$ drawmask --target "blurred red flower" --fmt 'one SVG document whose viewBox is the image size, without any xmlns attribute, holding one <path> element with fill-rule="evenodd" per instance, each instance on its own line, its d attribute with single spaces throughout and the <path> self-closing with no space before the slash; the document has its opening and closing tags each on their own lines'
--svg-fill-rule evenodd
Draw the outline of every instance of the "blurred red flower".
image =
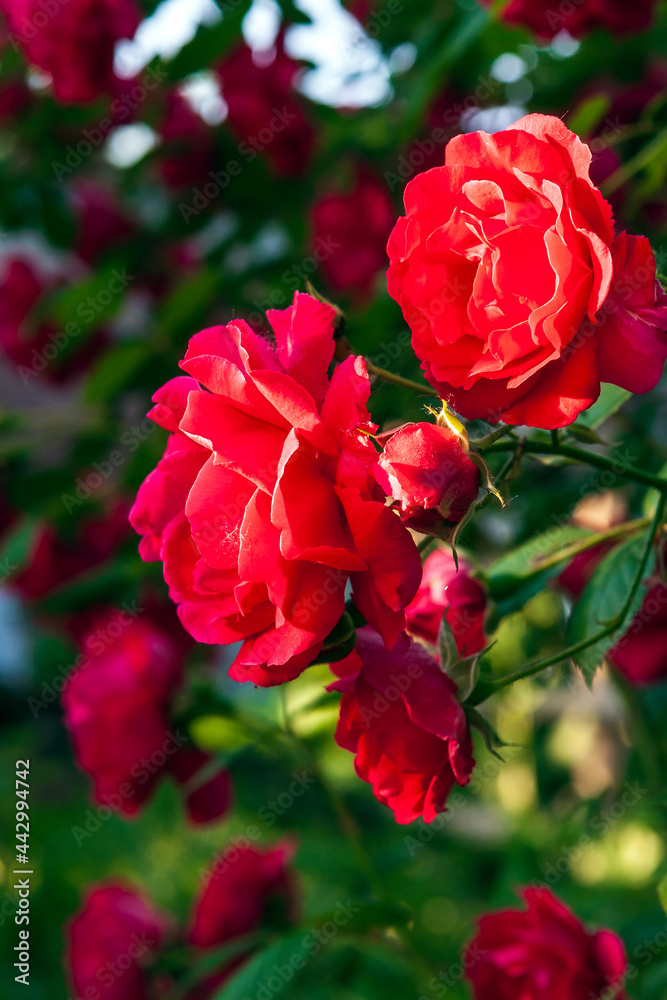
<svg viewBox="0 0 667 1000">
<path fill-rule="evenodd" d="M 201 117 L 190 105 L 186 98 L 176 90 L 168 92 L 166 112 L 159 129 L 164 143 L 159 162 L 159 169 L 162 179 L 170 188 L 177 189 L 188 186 L 193 186 L 208 180 L 214 164 L 214 144 L 210 128 Z"/>
<path fill-rule="evenodd" d="M 347 193 L 326 193 L 313 206 L 313 240 L 321 270 L 333 291 L 349 293 L 362 301 L 372 294 L 376 276 L 387 267 L 386 243 L 395 221 L 395 211 L 387 188 L 371 170 L 364 166 L 356 170 L 352 189 Z"/>
<path fill-rule="evenodd" d="M 9 40 L 14 47 L 22 46 L 29 61 L 52 76 L 55 99 L 64 103 L 81 104 L 95 100 L 98 96 L 113 91 L 116 78 L 113 69 L 114 50 L 117 40 L 132 38 L 141 20 L 141 8 L 132 0 L 69 0 L 65 3 L 55 2 L 49 8 L 39 0 L 0 0 L 0 7 L 8 22 Z"/>
<path fill-rule="evenodd" d="M 526 26 L 544 38 L 551 38 L 563 30 L 567 30 L 571 35 L 580 36 L 602 27 L 606 28 L 618 35 L 641 31 L 650 25 L 657 0 L 634 0 L 633 4 L 624 0 L 571 0 L 556 5 L 552 0 L 512 0 L 501 14 L 505 20 Z M 482 0 L 489 5 L 493 0 Z"/>
<path fill-rule="evenodd" d="M 300 70 L 299 64 L 290 58 L 284 50 L 283 37 L 279 34 L 272 52 L 253 53 L 246 44 L 237 48 L 218 68 L 224 99 L 228 108 L 228 122 L 240 140 L 239 152 L 250 162 L 259 155 L 265 157 L 275 173 L 282 177 L 298 177 L 307 170 L 314 151 L 315 137 L 313 129 L 307 119 L 295 88 L 295 79 Z"/>
<path fill-rule="evenodd" d="M 87 894 L 81 907 L 71 921 L 67 930 L 67 950 L 65 958 L 74 995 L 80 997 L 96 996 L 102 1000 L 147 1000 L 152 995 L 149 991 L 149 977 L 145 967 L 158 952 L 165 937 L 169 918 L 155 910 L 133 889 L 120 884 L 109 883 L 94 887 Z"/>
<path fill-rule="evenodd" d="M 184 793 L 189 817 L 193 823 L 209 822 L 222 816 L 228 808 L 230 796 L 229 779 L 225 772 L 219 771 L 196 785 L 196 777 L 208 764 L 210 757 L 188 743 L 188 737 L 169 722 L 170 701 L 183 678 L 183 645 L 151 621 L 139 618 L 142 608 L 113 609 L 97 619 L 80 641 L 82 655 L 68 679 L 62 697 L 66 724 L 71 734 L 78 763 L 92 779 L 95 802 L 129 817 L 134 816 L 147 802 L 164 774 L 170 772 Z"/>
<path fill-rule="evenodd" d="M 590 933 L 572 912 L 547 889 L 530 888 L 523 891 L 527 910 L 505 910 L 481 916 L 477 935 L 465 951 L 466 976 L 472 984 L 475 1000 L 590 1000 L 594 997 L 613 997 L 617 1000 L 627 1000 L 622 988 L 627 964 L 623 942 L 609 929 Z"/>
</svg>

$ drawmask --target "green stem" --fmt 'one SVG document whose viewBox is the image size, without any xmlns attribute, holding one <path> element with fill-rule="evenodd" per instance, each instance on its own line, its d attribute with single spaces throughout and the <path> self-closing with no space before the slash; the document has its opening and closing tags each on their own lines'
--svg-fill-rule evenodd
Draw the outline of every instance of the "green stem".
<svg viewBox="0 0 667 1000">
<path fill-rule="evenodd" d="M 409 388 L 423 395 L 437 396 L 437 394 L 426 382 L 422 385 L 413 381 L 396 374 L 386 369 L 377 366 L 368 359 L 365 359 L 368 372 L 375 375 L 383 380 L 405 388 Z"/>
<path fill-rule="evenodd" d="M 602 469 L 611 471 L 617 476 L 621 475 L 647 486 L 655 488 L 663 494 L 667 492 L 667 480 L 625 463 L 620 460 L 584 450 L 575 446 L 560 443 L 556 445 L 552 442 L 538 442 L 525 439 L 522 443 L 524 453 L 539 455 L 551 455 L 569 458 L 574 461 Z M 487 449 L 487 453 L 505 452 L 516 449 L 516 444 L 508 442 L 499 442 L 491 445 Z"/>
<path fill-rule="evenodd" d="M 473 705 L 478 704 L 503 688 L 518 681 L 534 675 L 548 668 L 573 657 L 615 633 L 624 625 L 644 575 L 656 534 L 661 528 L 667 498 L 663 494 L 659 501 L 648 532 L 643 552 L 632 585 L 621 610 L 608 625 L 595 634 L 551 656 L 535 662 L 513 673 L 494 680 L 486 678 L 482 679 L 473 692 L 468 702 Z"/>
<path fill-rule="evenodd" d="M 471 447 L 478 451 L 483 451 L 498 440 L 514 431 L 516 425 L 504 425 L 504 426 L 488 434 L 480 439 L 470 441 Z"/>
</svg>

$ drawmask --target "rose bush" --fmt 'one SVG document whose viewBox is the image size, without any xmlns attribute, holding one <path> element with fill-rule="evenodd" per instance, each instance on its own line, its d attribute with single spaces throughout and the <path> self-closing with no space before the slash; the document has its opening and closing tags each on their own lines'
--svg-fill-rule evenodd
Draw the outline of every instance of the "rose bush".
<svg viewBox="0 0 667 1000">
<path fill-rule="evenodd" d="M 660 378 L 667 355 L 667 296 L 656 280 L 654 255 L 646 238 L 615 233 L 610 208 L 589 178 L 590 149 L 556 118 L 531 114 L 493 136 L 482 132 L 458 136 L 447 144 L 444 166 L 419 174 L 405 189 L 406 216 L 399 219 L 389 240 L 388 286 L 412 330 L 412 344 L 433 387 L 464 416 L 551 429 L 566 426 L 599 397 L 601 382 L 611 382 L 636 393 L 650 391 Z"/>
<path fill-rule="evenodd" d="M 293 678 L 312 662 L 343 613 L 348 579 L 357 606 L 391 649 L 405 625 L 404 609 L 418 588 L 421 569 L 416 546 L 396 515 L 381 503 L 372 472 L 377 454 L 366 433 L 374 431 L 366 407 L 370 389 L 363 358 L 348 357 L 328 379 L 327 368 L 333 356 L 333 308 L 298 292 L 290 309 L 269 311 L 276 347 L 242 321 L 204 331 L 192 339 L 182 367 L 192 376 L 175 379 L 156 394 L 150 417 L 172 433 L 164 457 L 142 486 L 130 516 L 132 524 L 143 537 L 139 550 L 144 559 L 162 559 L 166 581 L 184 627 L 201 643 L 244 643 L 229 672 L 233 678 L 270 686 Z"/>
</svg>

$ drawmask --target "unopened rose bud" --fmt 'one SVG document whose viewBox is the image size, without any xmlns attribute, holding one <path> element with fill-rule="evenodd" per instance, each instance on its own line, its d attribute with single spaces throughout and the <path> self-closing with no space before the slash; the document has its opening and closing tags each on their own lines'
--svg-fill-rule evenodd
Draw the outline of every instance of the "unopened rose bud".
<svg viewBox="0 0 667 1000">
<path fill-rule="evenodd" d="M 376 476 L 380 484 L 399 504 L 402 518 L 407 526 L 423 533 L 445 538 L 450 534 L 452 527 L 461 521 L 477 498 L 480 485 L 480 470 L 467 454 L 460 436 L 448 426 L 438 426 L 428 423 L 415 423 L 403 426 L 389 439 L 376 467 Z"/>
</svg>

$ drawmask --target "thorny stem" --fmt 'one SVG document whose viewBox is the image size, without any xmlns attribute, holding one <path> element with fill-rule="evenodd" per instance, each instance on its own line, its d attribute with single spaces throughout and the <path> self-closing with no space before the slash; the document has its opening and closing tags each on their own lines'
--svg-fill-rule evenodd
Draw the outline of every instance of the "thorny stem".
<svg viewBox="0 0 667 1000">
<path fill-rule="evenodd" d="M 644 575 L 656 534 L 661 528 L 667 498 L 663 495 L 660 499 L 653 517 L 644 548 L 632 585 L 622 608 L 610 623 L 593 635 L 551 656 L 535 662 L 511 674 L 495 679 L 483 679 L 479 684 L 469 700 L 469 704 L 478 704 L 503 688 L 517 681 L 534 675 L 565 660 L 570 659 L 618 631 L 625 622 Z"/>
<path fill-rule="evenodd" d="M 612 458 L 569 445 L 560 443 L 538 442 L 527 439 L 522 441 L 523 451 L 528 454 L 561 456 L 577 462 L 590 465 L 597 468 L 611 471 L 616 475 L 622 475 L 641 484 L 655 488 L 663 494 L 667 493 L 667 480 L 626 463 L 617 458 Z M 516 443 L 506 442 L 498 442 L 491 445 L 486 449 L 487 453 L 505 452 L 516 449 Z"/>
</svg>

